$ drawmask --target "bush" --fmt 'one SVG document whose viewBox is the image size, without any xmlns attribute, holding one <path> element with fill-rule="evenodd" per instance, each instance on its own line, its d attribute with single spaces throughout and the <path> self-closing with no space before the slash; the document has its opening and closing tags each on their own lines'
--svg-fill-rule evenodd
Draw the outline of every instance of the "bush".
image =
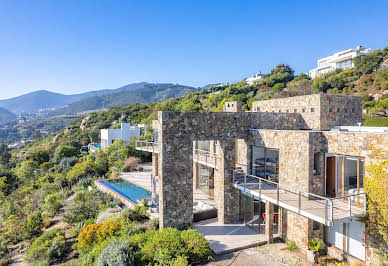
<svg viewBox="0 0 388 266">
<path fill-rule="evenodd" d="M 64 145 L 57 147 L 54 153 L 53 160 L 55 162 L 59 162 L 64 158 L 72 157 L 77 155 L 78 151 L 75 147 L 67 145 Z"/>
<path fill-rule="evenodd" d="M 315 239 L 311 239 L 308 243 L 308 247 L 309 249 L 317 252 L 325 249 L 325 245 L 323 241 L 324 240 L 322 240 L 318 238 L 313 238 Z"/>
<path fill-rule="evenodd" d="M 26 220 L 22 225 L 22 235 L 23 235 L 25 239 L 31 239 L 32 237 L 40 234 L 42 229 L 44 226 L 44 221 L 42 217 L 41 212 L 37 211 L 29 216 Z"/>
<path fill-rule="evenodd" d="M 139 163 L 139 159 L 135 157 L 130 157 L 127 159 L 126 160 L 122 169 L 125 172 L 134 171 L 136 169 L 136 165 Z"/>
<path fill-rule="evenodd" d="M 133 210 L 128 208 L 125 208 L 120 214 L 122 219 L 133 221 L 138 221 L 140 222 L 149 219 L 150 215 L 148 212 L 148 207 L 143 205 L 136 205 Z"/>
<path fill-rule="evenodd" d="M 41 236 L 34 240 L 30 247 L 26 253 L 25 257 L 27 261 L 46 260 L 50 262 L 55 261 L 53 260 L 59 259 L 64 255 L 65 249 L 65 238 L 63 229 L 58 228 L 54 229 L 44 232 Z"/>
<path fill-rule="evenodd" d="M 122 265 L 134 265 L 134 257 L 131 251 L 131 246 L 127 243 L 123 241 L 117 240 L 112 240 L 107 246 L 99 255 L 96 260 L 94 265 L 97 266 L 101 266 Z"/>
<path fill-rule="evenodd" d="M 97 191 L 81 191 L 75 196 L 73 204 L 70 208 L 68 208 L 64 214 L 64 221 L 70 224 L 96 218 L 99 212 L 104 209 L 108 207 L 113 207 L 117 205 L 117 203 L 114 198 L 107 194 Z"/>
<path fill-rule="evenodd" d="M 109 222 L 105 223 L 91 224 L 85 227 L 83 231 L 79 234 L 78 239 L 78 243 L 77 248 L 83 251 L 91 250 L 92 247 L 98 242 L 106 240 L 114 236 L 118 236 L 122 228 L 122 224 L 118 222 Z"/>
<path fill-rule="evenodd" d="M 166 264 L 172 260 L 172 259 L 185 254 L 186 250 L 182 244 L 180 237 L 180 233 L 177 229 L 173 228 L 164 228 L 154 234 L 149 238 L 145 242 L 141 247 L 141 251 L 143 255 L 143 259 L 147 261 L 162 264 Z"/>
<path fill-rule="evenodd" d="M 313 93 L 326 92 L 326 91 L 329 87 L 329 84 L 322 78 L 318 77 L 314 79 L 312 86 L 312 91 Z"/>
<path fill-rule="evenodd" d="M 158 230 L 159 228 L 159 218 L 154 218 L 150 220 L 149 223 L 150 228 L 154 230 Z"/>
<path fill-rule="evenodd" d="M 62 204 L 62 202 L 58 195 L 56 194 L 50 194 L 45 197 L 45 202 L 43 206 L 43 210 L 44 208 L 48 213 L 50 216 L 54 216 L 60 209 Z"/>
<path fill-rule="evenodd" d="M 296 241 L 289 240 L 291 239 L 286 239 L 286 249 L 290 250 L 291 251 L 298 250 L 298 248 L 295 242 Z"/>
<path fill-rule="evenodd" d="M 204 238 L 204 236 L 193 229 L 189 229 L 185 231 L 182 231 L 180 236 L 182 241 L 185 245 L 187 252 L 186 256 L 187 255 L 190 262 L 195 264 L 207 259 L 211 255 L 211 251 L 209 246 L 209 242 Z"/>
</svg>

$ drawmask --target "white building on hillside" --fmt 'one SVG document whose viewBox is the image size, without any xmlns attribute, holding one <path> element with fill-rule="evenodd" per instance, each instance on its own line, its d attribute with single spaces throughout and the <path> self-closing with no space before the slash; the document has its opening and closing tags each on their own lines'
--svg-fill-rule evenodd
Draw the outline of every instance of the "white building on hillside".
<svg viewBox="0 0 388 266">
<path fill-rule="evenodd" d="M 263 80 L 263 76 L 265 76 L 260 73 L 262 72 L 260 72 L 256 74 L 251 77 L 246 79 L 248 85 L 252 85 L 259 82 L 262 78 Z"/>
<path fill-rule="evenodd" d="M 317 68 L 315 68 L 309 71 L 309 77 L 313 78 L 317 77 L 334 70 L 338 68 L 347 69 L 355 67 L 353 63 L 353 58 L 360 55 L 362 56 L 367 54 L 372 50 L 369 48 L 365 48 L 361 46 L 357 46 L 354 50 L 353 48 L 338 52 L 327 57 L 318 60 Z"/>
<path fill-rule="evenodd" d="M 145 124 L 140 124 L 136 126 L 131 126 L 131 124 L 129 123 L 121 123 L 121 128 L 119 129 L 101 129 L 101 149 L 105 149 L 110 145 L 116 140 L 122 140 L 126 142 L 129 142 L 130 138 L 133 136 L 137 138 L 144 134 L 146 126 Z"/>
</svg>

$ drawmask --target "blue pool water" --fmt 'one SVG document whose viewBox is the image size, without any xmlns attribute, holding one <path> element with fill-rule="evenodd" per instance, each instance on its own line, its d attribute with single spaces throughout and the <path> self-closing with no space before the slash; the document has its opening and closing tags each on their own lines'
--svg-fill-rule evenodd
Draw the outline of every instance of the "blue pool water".
<svg viewBox="0 0 388 266">
<path fill-rule="evenodd" d="M 140 203 L 141 199 L 145 198 L 151 201 L 152 199 L 152 193 L 136 185 L 126 181 L 122 179 L 117 179 L 113 180 L 104 180 L 98 181 L 111 189 L 125 197 L 130 200 L 136 203 Z"/>
</svg>

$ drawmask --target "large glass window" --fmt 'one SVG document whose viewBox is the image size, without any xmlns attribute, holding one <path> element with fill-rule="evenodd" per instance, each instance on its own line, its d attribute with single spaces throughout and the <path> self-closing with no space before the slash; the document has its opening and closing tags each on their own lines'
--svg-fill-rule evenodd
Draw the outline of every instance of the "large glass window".
<svg viewBox="0 0 388 266">
<path fill-rule="evenodd" d="M 278 171 L 279 161 L 279 151 L 275 149 L 270 149 L 263 147 L 257 147 L 255 145 L 252 149 L 252 174 L 272 181 L 276 182 L 280 181 L 278 179 L 279 175 Z"/>
</svg>

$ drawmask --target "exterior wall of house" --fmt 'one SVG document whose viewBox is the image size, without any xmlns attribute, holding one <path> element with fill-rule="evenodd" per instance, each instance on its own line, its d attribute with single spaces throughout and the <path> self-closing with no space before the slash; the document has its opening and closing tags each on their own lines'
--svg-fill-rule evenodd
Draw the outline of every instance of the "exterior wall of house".
<svg viewBox="0 0 388 266">
<path fill-rule="evenodd" d="M 159 150 L 159 176 L 160 226 L 186 227 L 192 223 L 193 211 L 193 159 L 192 155 L 193 141 L 198 140 L 219 140 L 219 159 L 217 163 L 218 169 L 215 173 L 214 179 L 215 185 L 215 199 L 218 203 L 218 219 L 226 224 L 237 220 L 239 215 L 239 191 L 232 186 L 232 171 L 235 165 L 235 158 L 236 150 L 235 139 L 247 139 L 251 128 L 259 127 L 285 129 L 300 128 L 299 116 L 295 114 L 257 113 L 244 112 L 220 113 L 209 113 L 187 112 L 183 113 L 173 112 L 159 112 L 158 140 Z"/>
<path fill-rule="evenodd" d="M 229 101 L 231 102 L 226 102 L 224 103 L 224 107 L 223 111 L 226 112 L 240 112 L 242 109 L 242 103 L 237 101 Z"/>
<path fill-rule="evenodd" d="M 245 173 L 250 171 L 251 147 L 258 146 L 279 150 L 279 184 L 320 195 L 326 195 L 325 154 L 330 153 L 364 157 L 366 165 L 379 160 L 376 156 L 374 150 L 381 150 L 383 158 L 388 158 L 388 133 L 330 131 L 320 131 L 331 129 L 337 125 L 355 125 L 361 121 L 361 97 L 325 95 L 312 95 L 257 102 L 253 102 L 253 112 L 240 112 L 239 104 L 224 106 L 225 113 L 194 113 L 158 112 L 158 122 L 153 123 L 159 132 L 158 139 L 159 149 L 158 166 L 159 178 L 160 226 L 188 227 L 192 222 L 193 214 L 193 186 L 196 187 L 197 167 L 197 163 L 193 163 L 193 141 L 206 140 L 210 142 L 210 152 L 214 153 L 214 142 L 218 140 L 218 170 L 214 170 L 214 196 L 218 206 L 218 220 L 223 223 L 230 223 L 242 219 L 242 208 L 249 210 L 252 198 L 247 197 L 232 186 L 232 170 L 239 166 Z M 282 226 L 283 236 L 295 241 L 299 247 L 306 248 L 309 240 L 316 237 L 325 238 L 325 226 L 290 211 L 282 210 Z M 314 167 L 314 155 L 318 156 Z M 303 130 L 301 129 L 319 129 L 317 130 Z"/>
<path fill-rule="evenodd" d="M 334 70 L 338 68 L 347 69 L 354 67 L 353 60 L 356 56 L 369 54 L 368 53 L 372 50 L 369 48 L 366 49 L 361 46 L 356 47 L 358 48 L 353 49 L 349 49 L 342 51 L 336 53 L 324 58 L 319 59 L 317 62 L 317 68 L 310 70 L 308 74 L 312 78 L 319 76 Z"/>
<path fill-rule="evenodd" d="M 312 95 L 308 95 L 262 101 L 257 101 L 252 103 L 252 108 L 253 112 L 268 112 L 291 113 L 297 113 L 301 115 L 302 119 L 302 125 L 305 125 L 304 129 L 325 130 L 329 130 L 336 126 L 342 125 L 345 126 L 357 126 L 357 123 L 362 123 L 362 110 L 361 97 L 353 96 L 332 95 L 322 94 L 316 94 Z"/>
<path fill-rule="evenodd" d="M 113 143 L 113 141 L 118 140 L 122 140 L 126 142 L 128 142 L 131 137 L 134 137 L 139 138 L 145 128 L 145 125 L 140 125 L 132 127 L 131 127 L 130 123 L 121 123 L 121 128 L 119 129 L 101 129 L 101 146 L 103 150 Z"/>
</svg>

